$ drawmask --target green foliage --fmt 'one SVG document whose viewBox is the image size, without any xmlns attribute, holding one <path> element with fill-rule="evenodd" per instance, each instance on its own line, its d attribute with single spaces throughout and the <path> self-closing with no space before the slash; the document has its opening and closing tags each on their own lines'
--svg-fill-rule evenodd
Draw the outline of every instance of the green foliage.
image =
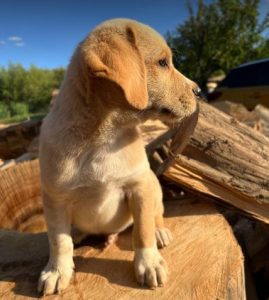
<svg viewBox="0 0 269 300">
<path fill-rule="evenodd" d="M 0 118 L 8 118 L 19 115 L 23 117 L 36 112 L 46 112 L 48 108 L 51 97 L 52 91 L 60 86 L 62 80 L 63 80 L 65 69 L 63 68 L 58 68 L 53 70 L 45 69 L 40 69 L 33 65 L 28 69 L 23 68 L 23 66 L 19 64 L 9 64 L 8 68 L 0 68 Z"/>
<path fill-rule="evenodd" d="M 11 105 L 10 106 L 12 111 L 12 115 L 15 115 L 28 116 L 29 113 L 28 106 L 26 103 L 21 103 L 11 102 Z"/>
<path fill-rule="evenodd" d="M 6 104 L 5 103 L 1 103 L 0 101 L 0 119 L 9 118 L 10 116 L 10 112 Z"/>
<path fill-rule="evenodd" d="M 175 31 L 167 33 L 167 40 L 174 53 L 174 61 L 177 68 L 189 77 L 196 81 L 204 88 L 210 75 L 219 71 L 226 72 L 241 63 L 254 59 L 269 57 L 269 40 L 264 37 L 263 32 L 269 28 L 269 15 L 259 24 L 259 0 L 214 0 L 209 4 L 205 4 L 203 0 L 197 0 L 197 4 L 194 8 L 189 0 L 187 3 L 189 16 L 185 22 L 177 27 Z"/>
</svg>

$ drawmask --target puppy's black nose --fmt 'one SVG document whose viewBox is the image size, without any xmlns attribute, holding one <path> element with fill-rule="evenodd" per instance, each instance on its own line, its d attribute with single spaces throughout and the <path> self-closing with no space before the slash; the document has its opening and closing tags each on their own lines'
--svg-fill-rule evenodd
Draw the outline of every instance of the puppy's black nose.
<svg viewBox="0 0 269 300">
<path fill-rule="evenodd" d="M 202 90 L 198 87 L 197 87 L 192 90 L 194 94 L 197 98 L 201 98 L 202 96 Z"/>
</svg>

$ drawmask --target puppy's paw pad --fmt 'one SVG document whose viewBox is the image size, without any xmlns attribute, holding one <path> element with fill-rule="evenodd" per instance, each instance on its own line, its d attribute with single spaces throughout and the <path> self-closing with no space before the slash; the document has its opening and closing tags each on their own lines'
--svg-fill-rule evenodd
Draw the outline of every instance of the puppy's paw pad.
<svg viewBox="0 0 269 300">
<path fill-rule="evenodd" d="M 139 255 L 136 254 L 135 263 L 135 272 L 137 280 L 140 285 L 146 285 L 150 288 L 155 288 L 159 286 L 163 286 L 167 280 L 167 272 L 168 274 L 167 266 L 165 261 L 160 254 L 157 249 L 153 249 L 147 248 L 149 249 L 141 249 Z"/>
<path fill-rule="evenodd" d="M 41 273 L 40 276 L 38 284 L 38 291 L 39 293 L 43 293 L 43 295 L 50 295 L 55 293 L 59 293 L 63 290 L 68 286 L 71 279 L 72 278 L 73 270 L 72 268 L 59 269 L 59 268 L 46 267 Z"/>
<path fill-rule="evenodd" d="M 155 232 L 156 239 L 158 248 L 162 248 L 168 246 L 172 240 L 172 235 L 169 229 L 165 228 L 157 228 Z"/>
</svg>

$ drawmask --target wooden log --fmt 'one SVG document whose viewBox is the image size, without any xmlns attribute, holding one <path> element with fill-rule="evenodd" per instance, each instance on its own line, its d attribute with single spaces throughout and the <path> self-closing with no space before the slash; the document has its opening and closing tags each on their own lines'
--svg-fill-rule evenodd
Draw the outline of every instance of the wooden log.
<svg viewBox="0 0 269 300">
<path fill-rule="evenodd" d="M 9 126 L 4 128 L 0 130 L 0 159 L 10 159 L 15 158 L 25 153 L 32 140 L 39 135 L 40 127 L 43 120 L 30 120 L 18 124 Z"/>
<path fill-rule="evenodd" d="M 241 104 L 231 102 L 227 101 L 220 101 L 212 103 L 212 105 L 223 111 L 236 119 L 241 122 L 242 122 L 258 131 L 269 137 L 269 110 L 268 108 L 263 106 L 264 105 L 258 105 L 253 109 L 255 110 L 251 111 L 247 110 L 245 106 Z"/>
<path fill-rule="evenodd" d="M 21 163 L 4 170 L 0 170 L 0 228 L 10 229 L 25 232 L 37 232 L 46 231 L 46 227 L 44 217 L 41 197 L 39 164 L 38 160 L 34 160 Z"/>
<path fill-rule="evenodd" d="M 101 245 L 86 244 L 75 250 L 75 257 L 76 273 L 70 286 L 60 295 L 53 296 L 53 299 L 134 299 L 171 299 L 198 300 L 224 299 L 235 300 L 246 299 L 245 288 L 243 258 L 240 248 L 228 224 L 222 215 L 218 213 L 213 204 L 197 202 L 192 199 L 190 202 L 171 201 L 166 203 L 166 217 L 165 222 L 167 226 L 173 233 L 174 239 L 171 245 L 161 251 L 169 266 L 169 280 L 164 287 L 152 290 L 139 287 L 136 283 L 133 268 L 133 253 L 131 249 L 131 234 L 130 230 L 121 234 L 115 244 L 104 250 Z M 0 235 L 0 299 L 26 299 L 38 297 L 36 287 L 39 274 L 46 263 L 48 255 L 48 245 L 46 233 L 32 234 L 1 230 Z"/>
<path fill-rule="evenodd" d="M 226 202 L 238 208 L 253 217 L 266 223 L 269 223 L 269 139 L 260 133 L 239 122 L 233 118 L 206 103 L 200 103 L 200 113 L 197 127 L 188 145 L 182 154 L 174 155 L 177 153 L 172 154 L 162 167 L 162 171 L 165 177 L 194 192 L 212 196 L 217 200 Z M 177 140 L 173 141 L 172 149 L 176 149 L 181 146 L 177 144 Z"/>
</svg>

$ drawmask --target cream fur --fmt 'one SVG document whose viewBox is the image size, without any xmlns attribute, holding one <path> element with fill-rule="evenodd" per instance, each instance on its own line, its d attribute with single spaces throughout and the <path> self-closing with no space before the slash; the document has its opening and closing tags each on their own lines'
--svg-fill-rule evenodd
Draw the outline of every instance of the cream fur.
<svg viewBox="0 0 269 300">
<path fill-rule="evenodd" d="M 67 287 L 72 276 L 73 266 L 73 245 L 71 237 L 71 224 L 82 233 L 111 234 L 119 233 L 134 222 L 133 240 L 135 252 L 135 269 L 138 282 L 145 283 L 150 287 L 164 284 L 168 275 L 165 264 L 155 245 L 166 246 L 171 240 L 171 233 L 164 227 L 163 216 L 162 192 L 157 178 L 150 169 L 142 140 L 137 125 L 146 118 L 157 118 L 170 122 L 174 122 L 189 118 L 197 109 L 197 102 L 192 90 L 197 86 L 177 71 L 172 64 L 171 52 L 162 37 L 148 26 L 126 19 L 118 19 L 105 22 L 96 28 L 78 47 L 73 56 L 59 94 L 51 111 L 43 123 L 41 133 L 40 159 L 43 200 L 50 245 L 50 258 L 47 266 L 41 274 L 38 289 L 45 294 L 51 294 Z M 161 67 L 157 61 L 167 58 L 168 68 Z"/>
</svg>

